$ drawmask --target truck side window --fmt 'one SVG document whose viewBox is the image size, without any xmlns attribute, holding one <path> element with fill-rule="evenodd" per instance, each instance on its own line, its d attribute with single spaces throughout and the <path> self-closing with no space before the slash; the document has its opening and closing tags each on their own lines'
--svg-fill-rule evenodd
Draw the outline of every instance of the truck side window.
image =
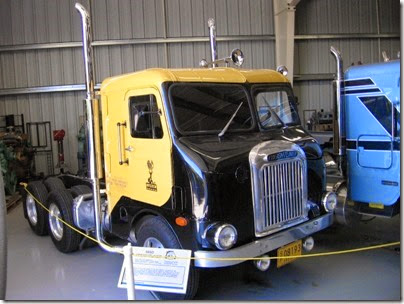
<svg viewBox="0 0 404 304">
<path fill-rule="evenodd" d="M 163 133 L 160 118 L 160 113 L 157 106 L 156 99 L 154 95 L 144 95 L 142 96 L 138 96 L 130 97 L 130 118 L 131 136 L 137 138 L 149 138 L 158 139 L 163 137 Z"/>
<path fill-rule="evenodd" d="M 254 101 L 261 126 L 265 129 L 283 124 L 288 125 L 299 124 L 299 118 L 296 110 L 293 104 L 293 97 L 286 89 L 281 88 L 261 86 L 259 87 L 254 87 L 253 90 Z"/>
<path fill-rule="evenodd" d="M 362 102 L 374 116 L 384 128 L 391 136 L 392 132 L 392 106 L 390 101 L 384 96 L 371 96 L 367 97 L 358 97 Z M 400 114 L 394 106 L 395 125 L 394 128 L 394 133 L 396 137 L 400 131 Z"/>
</svg>

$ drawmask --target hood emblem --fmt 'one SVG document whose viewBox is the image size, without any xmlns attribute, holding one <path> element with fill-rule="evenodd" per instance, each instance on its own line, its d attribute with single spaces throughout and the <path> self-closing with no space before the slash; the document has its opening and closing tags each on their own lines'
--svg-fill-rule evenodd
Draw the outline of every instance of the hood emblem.
<svg viewBox="0 0 404 304">
<path fill-rule="evenodd" d="M 297 151 L 283 151 L 276 153 L 267 155 L 265 158 L 268 162 L 281 160 L 285 159 L 294 158 L 298 155 Z"/>
</svg>

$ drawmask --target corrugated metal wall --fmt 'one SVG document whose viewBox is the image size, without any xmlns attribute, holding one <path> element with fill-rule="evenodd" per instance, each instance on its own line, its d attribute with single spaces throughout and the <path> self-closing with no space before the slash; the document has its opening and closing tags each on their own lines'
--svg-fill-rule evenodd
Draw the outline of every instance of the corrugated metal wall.
<svg viewBox="0 0 404 304">
<path fill-rule="evenodd" d="M 361 38 L 361 35 L 370 34 L 380 35 L 387 34 L 400 34 L 400 17 L 399 12 L 400 4 L 397 0 L 302 0 L 297 7 L 296 14 L 296 35 L 317 35 L 332 34 L 346 34 L 353 38 L 335 39 L 299 39 L 295 41 L 295 74 L 326 74 L 335 73 L 336 69 L 335 59 L 331 55 L 329 51 L 331 44 L 341 51 L 345 69 L 353 63 L 370 63 L 382 61 L 381 51 L 385 50 L 390 58 L 396 58 L 397 53 L 400 49 L 400 38 Z M 302 119 L 303 109 L 323 109 L 327 111 L 332 110 L 332 86 L 330 80 L 312 80 L 310 81 L 294 81 L 295 94 L 299 97 L 300 105 L 299 111 Z"/>
<path fill-rule="evenodd" d="M 100 82 L 107 77 L 151 67 L 196 67 L 201 58 L 210 58 L 208 42 L 184 42 L 191 37 L 208 37 L 207 18 L 212 17 L 216 19 L 218 37 L 228 36 L 241 40 L 218 42 L 219 57 L 227 56 L 234 47 L 242 48 L 246 58 L 244 68 L 275 68 L 273 7 L 272 0 L 80 0 L 82 4 L 91 9 L 95 42 L 106 42 L 113 45 L 95 46 L 96 81 Z M 79 16 L 74 7 L 75 0 L 1 0 L 0 8 L 0 90 L 8 89 L 79 84 L 84 83 L 84 75 L 81 50 L 77 45 L 45 45 L 49 43 L 68 43 L 81 41 Z M 303 36 L 317 34 L 368 34 L 399 33 L 399 2 L 395 0 L 303 0 L 297 5 L 296 16 L 295 72 L 302 75 L 313 74 L 329 74 L 334 72 L 335 63 L 329 53 L 329 46 L 334 45 L 342 51 L 346 66 L 352 62 L 374 62 L 380 60 L 380 50 L 386 50 L 391 56 L 399 50 L 399 38 L 373 38 L 363 39 L 357 36 L 350 39 L 314 39 Z M 66 164 L 73 173 L 77 171 L 77 134 L 80 127 L 79 116 L 83 116 L 83 104 L 84 92 L 63 92 L 57 93 L 26 94 L 0 97 L 0 115 L 24 113 L 26 122 L 50 121 L 53 129 L 65 129 L 67 133 L 64 144 Z M 295 90 L 301 103 L 300 110 L 315 108 L 329 110 L 331 106 L 331 88 L 329 80 L 294 81 Z M 157 39 L 165 40 L 157 43 L 135 44 L 136 39 Z M 38 160 L 38 170 L 46 172 L 45 160 Z M 35 45 L 25 50 L 13 50 L 14 46 L 28 45 Z M 126 38 L 131 42 L 120 46 L 112 42 L 121 42 Z M 263 39 L 248 40 L 252 36 Z M 54 156 L 56 160 L 56 145 L 54 145 Z M 172 42 L 181 38 L 183 42 Z M 4 46 L 10 46 L 9 50 L 5 50 Z"/>
<path fill-rule="evenodd" d="M 93 22 L 94 41 L 104 41 L 130 39 L 208 37 L 207 18 L 212 17 L 216 19 L 218 36 L 244 36 L 243 41 L 218 42 L 219 57 L 228 56 L 233 48 L 240 47 L 246 56 L 245 68 L 275 68 L 274 40 L 247 41 L 245 36 L 258 35 L 274 36 L 271 0 L 146 0 L 87 0 L 80 2 L 87 7 L 91 7 Z M 1 0 L 0 5 L 0 89 L 28 88 L 42 86 L 77 84 L 84 83 L 84 74 L 81 49 L 76 47 L 11 51 L 1 51 L 1 47 L 31 44 L 58 43 L 81 41 L 79 16 L 74 7 L 75 0 Z M 96 59 L 96 81 L 100 82 L 107 77 L 153 67 L 197 67 L 200 59 L 210 57 L 208 42 L 172 43 L 130 44 L 125 45 L 97 46 L 94 51 Z M 72 172 L 77 172 L 77 134 L 80 128 L 79 117 L 83 115 L 83 104 L 84 92 L 64 92 L 58 93 L 27 94 L 12 96 L 0 96 L 0 115 L 15 114 L 24 114 L 25 122 L 51 121 L 52 129 L 66 129 L 66 135 L 64 143 L 66 164 Z M 47 174 L 45 158 L 38 158 L 36 167 Z M 54 158 L 56 164 L 56 144 L 54 144 Z"/>
</svg>

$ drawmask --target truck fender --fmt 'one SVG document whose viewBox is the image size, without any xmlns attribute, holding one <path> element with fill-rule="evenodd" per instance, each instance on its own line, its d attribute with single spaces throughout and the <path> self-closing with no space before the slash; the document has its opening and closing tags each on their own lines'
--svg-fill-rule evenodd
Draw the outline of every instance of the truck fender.
<svg viewBox="0 0 404 304">
<path fill-rule="evenodd" d="M 135 243 L 136 245 L 137 241 L 137 237 L 136 234 L 138 230 L 141 226 L 143 222 L 152 217 L 159 217 L 163 220 L 176 236 L 177 240 L 181 244 L 177 234 L 170 223 L 169 223 L 165 217 L 158 212 L 157 212 L 153 210 L 142 210 L 135 214 L 133 217 L 130 225 L 129 240 Z"/>
</svg>

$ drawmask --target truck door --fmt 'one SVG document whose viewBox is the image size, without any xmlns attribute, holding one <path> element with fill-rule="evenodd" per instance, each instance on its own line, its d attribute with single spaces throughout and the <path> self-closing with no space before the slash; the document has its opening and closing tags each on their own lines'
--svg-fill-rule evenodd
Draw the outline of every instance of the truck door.
<svg viewBox="0 0 404 304">
<path fill-rule="evenodd" d="M 399 130 L 399 114 L 396 108 L 392 107 L 392 103 L 385 95 L 373 96 L 356 96 L 347 94 L 347 124 L 347 134 L 349 191 L 350 199 L 357 201 L 377 204 L 390 205 L 394 204 L 399 195 L 399 189 L 400 177 L 399 173 L 400 161 L 400 155 L 398 139 L 395 135 Z"/>
<path fill-rule="evenodd" d="M 129 109 L 129 115 L 128 124 L 125 134 L 125 156 L 127 156 L 130 184 L 128 196 L 135 200 L 158 206 L 165 204 L 169 199 L 171 195 L 173 183 L 172 158 L 172 145 L 167 126 L 161 98 L 159 91 L 151 88 L 138 90 L 128 92 L 126 98 Z"/>
<path fill-rule="evenodd" d="M 169 135 L 165 116 L 159 91 L 154 88 L 130 90 L 123 94 L 111 94 L 107 99 L 105 95 L 104 118 L 104 139 L 105 145 L 107 190 L 111 211 L 123 196 L 134 200 L 158 206 L 165 204 L 170 199 L 173 183 L 172 158 L 172 143 Z"/>
</svg>

